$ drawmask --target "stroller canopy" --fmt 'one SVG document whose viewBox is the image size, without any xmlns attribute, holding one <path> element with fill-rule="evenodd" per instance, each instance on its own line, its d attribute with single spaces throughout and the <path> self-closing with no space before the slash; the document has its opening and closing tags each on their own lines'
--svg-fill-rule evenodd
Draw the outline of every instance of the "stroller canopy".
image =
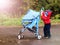
<svg viewBox="0 0 60 45">
<path fill-rule="evenodd" d="M 29 9 L 25 16 L 24 15 L 23 19 L 33 19 L 40 15 L 40 12 L 35 11 L 31 9 Z"/>
</svg>

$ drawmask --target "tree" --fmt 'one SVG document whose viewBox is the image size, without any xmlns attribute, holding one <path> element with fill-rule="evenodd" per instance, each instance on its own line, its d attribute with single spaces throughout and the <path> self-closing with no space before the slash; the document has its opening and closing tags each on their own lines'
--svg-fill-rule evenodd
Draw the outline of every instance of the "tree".
<svg viewBox="0 0 60 45">
<path fill-rule="evenodd" d="M 60 0 L 33 0 L 33 4 L 32 2 L 31 6 L 33 9 L 36 8 L 36 10 L 40 10 L 42 6 L 43 7 L 46 9 L 48 9 L 52 10 L 54 15 L 59 14 L 60 14 L 60 7 L 59 3 L 60 5 Z"/>
</svg>

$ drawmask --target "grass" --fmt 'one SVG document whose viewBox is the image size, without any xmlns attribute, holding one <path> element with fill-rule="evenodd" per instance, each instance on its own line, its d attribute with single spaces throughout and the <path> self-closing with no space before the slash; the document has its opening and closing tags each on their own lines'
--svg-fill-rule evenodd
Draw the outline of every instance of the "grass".
<svg viewBox="0 0 60 45">
<path fill-rule="evenodd" d="M 0 26 L 21 26 L 22 24 L 21 25 L 22 18 L 23 17 L 19 18 L 0 18 Z M 60 19 L 52 19 L 54 20 L 51 19 L 52 26 L 54 24 L 56 24 L 60 23 Z M 41 20 L 40 19 L 39 25 L 43 25 L 43 21 Z"/>
<path fill-rule="evenodd" d="M 54 24 L 60 24 L 60 19 L 52 19 L 54 20 L 51 19 L 52 26 Z"/>
<path fill-rule="evenodd" d="M 17 26 L 21 25 L 21 22 L 22 18 L 3 18 L 5 19 L 0 19 L 0 26 Z"/>
</svg>

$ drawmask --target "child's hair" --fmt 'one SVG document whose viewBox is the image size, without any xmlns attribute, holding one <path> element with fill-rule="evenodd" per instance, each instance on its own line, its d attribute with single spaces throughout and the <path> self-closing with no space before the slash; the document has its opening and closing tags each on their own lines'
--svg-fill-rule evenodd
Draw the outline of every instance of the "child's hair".
<svg viewBox="0 0 60 45">
<path fill-rule="evenodd" d="M 53 12 L 51 10 L 47 10 L 44 12 Z"/>
</svg>

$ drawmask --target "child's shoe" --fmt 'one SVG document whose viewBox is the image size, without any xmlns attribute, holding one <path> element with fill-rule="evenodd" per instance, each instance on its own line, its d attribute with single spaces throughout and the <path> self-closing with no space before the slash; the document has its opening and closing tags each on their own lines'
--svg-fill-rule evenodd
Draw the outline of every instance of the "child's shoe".
<svg viewBox="0 0 60 45">
<path fill-rule="evenodd" d="M 52 37 L 50 36 L 44 36 L 41 38 L 46 39 L 48 39 Z"/>
</svg>

